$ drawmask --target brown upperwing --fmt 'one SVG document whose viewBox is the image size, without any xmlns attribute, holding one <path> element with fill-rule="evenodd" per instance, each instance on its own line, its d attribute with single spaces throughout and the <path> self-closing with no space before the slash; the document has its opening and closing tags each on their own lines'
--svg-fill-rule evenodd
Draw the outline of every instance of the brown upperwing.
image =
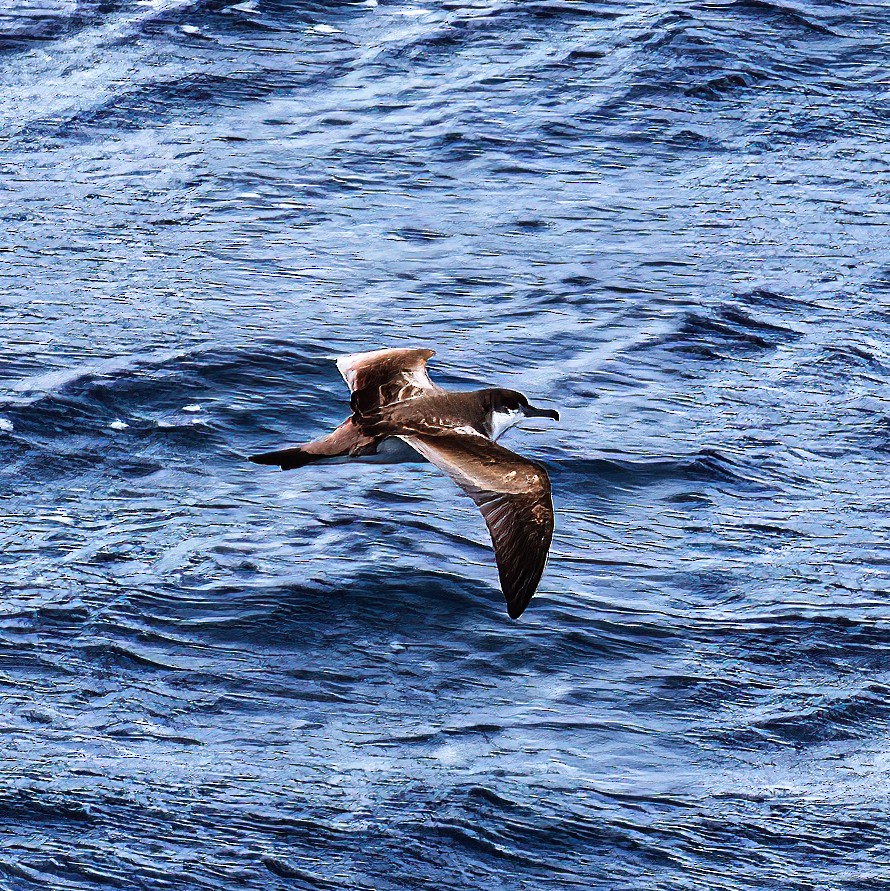
<svg viewBox="0 0 890 891">
<path fill-rule="evenodd" d="M 422 394 L 441 391 L 429 379 L 425 365 L 435 351 L 427 349 L 384 349 L 342 357 L 337 360 L 337 366 L 352 392 L 351 405 L 354 412 L 362 414 L 375 410 L 384 405 L 418 396 Z"/>
<path fill-rule="evenodd" d="M 552 539 L 554 516 L 549 477 L 541 465 L 523 458 L 481 436 L 454 433 L 441 435 L 407 435 L 401 437 L 424 457 L 444 472 L 471 497 L 480 509 L 488 527 L 494 548 L 502 589 L 511 619 L 519 617 L 535 592 L 544 568 Z"/>
<path fill-rule="evenodd" d="M 362 422 L 366 413 L 377 413 L 382 406 L 422 394 L 442 392 L 429 380 L 424 364 L 435 352 L 428 349 L 385 349 L 342 357 L 337 360 L 337 366 L 352 392 L 351 404 L 354 414 L 331 433 L 312 442 L 293 447 L 250 456 L 250 460 L 260 464 L 277 465 L 287 470 L 303 466 L 321 458 L 360 454 L 375 445 L 379 437 L 367 432 Z"/>
</svg>

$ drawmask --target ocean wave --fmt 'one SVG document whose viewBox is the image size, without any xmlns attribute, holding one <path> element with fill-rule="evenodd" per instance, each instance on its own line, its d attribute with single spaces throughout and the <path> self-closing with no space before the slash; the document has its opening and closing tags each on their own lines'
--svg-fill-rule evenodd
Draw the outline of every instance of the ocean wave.
<svg viewBox="0 0 890 891">
<path fill-rule="evenodd" d="M 775 479 L 751 462 L 743 462 L 713 449 L 704 449 L 698 455 L 675 457 L 655 457 L 643 460 L 619 459 L 558 459 L 551 463 L 557 478 L 563 474 L 569 477 L 569 485 L 580 485 L 587 488 L 605 484 L 623 488 L 632 488 L 659 484 L 673 480 L 712 483 L 728 483 L 741 487 L 763 488 L 775 484 Z"/>
</svg>

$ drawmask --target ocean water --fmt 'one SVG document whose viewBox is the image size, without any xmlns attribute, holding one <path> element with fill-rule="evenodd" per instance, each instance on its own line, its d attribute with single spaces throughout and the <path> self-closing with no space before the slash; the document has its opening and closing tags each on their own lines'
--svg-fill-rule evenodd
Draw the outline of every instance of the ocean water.
<svg viewBox="0 0 890 891">
<path fill-rule="evenodd" d="M 890 889 L 890 138 L 888 6 L 851 0 L 386 0 L 346 3 L 9 0 L 0 4 L 0 881 L 2 889 L 714 889 Z M 513 431 L 504 443 L 550 468 L 558 520 L 552 554 L 537 596 L 518 623 L 507 618 L 484 525 L 471 502 L 430 466 L 336 468 L 282 473 L 247 463 L 246 454 L 315 436 L 349 413 L 333 357 L 360 349 L 430 345 L 433 377 L 447 387 L 510 386 L 561 412 L 562 422 Z"/>
</svg>

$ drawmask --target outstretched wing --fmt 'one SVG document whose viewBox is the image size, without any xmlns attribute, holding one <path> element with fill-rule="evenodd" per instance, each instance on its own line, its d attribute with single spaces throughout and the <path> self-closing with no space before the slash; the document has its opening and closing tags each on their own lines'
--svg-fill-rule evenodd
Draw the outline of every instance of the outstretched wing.
<svg viewBox="0 0 890 891">
<path fill-rule="evenodd" d="M 343 357 L 337 360 L 337 366 L 352 393 L 351 404 L 354 412 L 367 413 L 387 404 L 412 398 L 416 396 L 441 391 L 428 378 L 425 363 L 435 352 L 428 349 L 383 349 Z"/>
<path fill-rule="evenodd" d="M 407 436 L 401 437 L 424 457 L 444 472 L 471 497 L 480 509 L 488 527 L 494 548 L 502 589 L 511 619 L 519 618 L 536 590 L 547 559 L 554 526 L 554 516 L 549 477 L 541 465 L 523 458 L 481 436 L 470 434 L 448 434 L 432 436 Z"/>
</svg>

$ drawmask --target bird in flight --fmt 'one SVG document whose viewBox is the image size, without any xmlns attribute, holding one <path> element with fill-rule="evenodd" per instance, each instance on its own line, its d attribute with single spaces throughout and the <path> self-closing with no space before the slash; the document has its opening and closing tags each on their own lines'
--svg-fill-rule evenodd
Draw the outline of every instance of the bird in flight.
<svg viewBox="0 0 890 891">
<path fill-rule="evenodd" d="M 477 504 L 489 529 L 509 617 L 516 619 L 522 614 L 537 589 L 551 544 L 554 522 L 550 482 L 544 466 L 507 450 L 495 442 L 504 431 L 526 418 L 560 419 L 556 410 L 534 408 L 523 394 L 503 387 L 461 392 L 447 391 L 434 384 L 427 375 L 426 362 L 435 352 L 428 349 L 383 349 L 339 358 L 336 363 L 351 392 L 352 415 L 328 435 L 301 445 L 249 456 L 253 462 L 289 470 L 312 464 L 353 462 L 386 463 L 427 460 L 448 475 Z"/>
</svg>

